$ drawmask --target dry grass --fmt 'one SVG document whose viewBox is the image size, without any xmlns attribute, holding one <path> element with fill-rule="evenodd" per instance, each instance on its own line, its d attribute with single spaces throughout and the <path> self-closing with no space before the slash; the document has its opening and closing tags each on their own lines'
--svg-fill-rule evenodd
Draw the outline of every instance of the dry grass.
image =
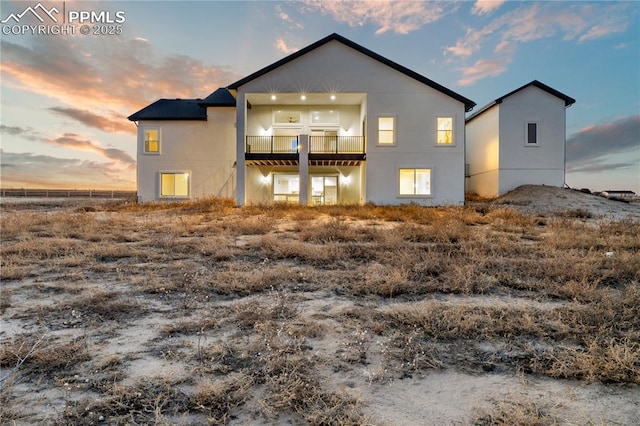
<svg viewBox="0 0 640 426">
<path fill-rule="evenodd" d="M 576 210 L 552 217 L 523 214 L 502 205 L 444 208 L 361 206 L 300 207 L 287 205 L 251 206 L 237 210 L 228 200 L 210 199 L 192 203 L 122 204 L 45 212 L 4 211 L 2 217 L 0 314 L 17 330 L 1 335 L 0 365 L 6 372 L 0 397 L 0 420 L 65 424 L 195 424 L 224 424 L 239 416 L 248 422 L 325 424 L 375 424 L 355 395 L 331 384 L 333 374 L 357 377 L 366 384 L 426 375 L 437 369 L 453 369 L 481 374 L 495 372 L 604 383 L 640 384 L 640 223 L 631 220 L 605 221 Z M 475 424 L 555 424 L 558 419 L 531 401 L 507 400 L 476 416 Z M 28 406 L 20 383 L 51 390 L 59 410 L 39 417 L 37 405 Z M 184 373 L 175 378 L 136 376 L 135 362 L 161 363 L 159 369 L 174 366 Z M 112 341 L 134 346 L 120 352 Z M 74 383 L 71 391 L 60 383 Z"/>
</svg>

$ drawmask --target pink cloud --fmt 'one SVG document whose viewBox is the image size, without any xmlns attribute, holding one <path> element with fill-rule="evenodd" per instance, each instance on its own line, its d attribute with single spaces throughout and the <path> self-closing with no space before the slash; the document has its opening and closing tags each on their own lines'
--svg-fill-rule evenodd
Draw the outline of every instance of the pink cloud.
<svg viewBox="0 0 640 426">
<path fill-rule="evenodd" d="M 292 47 L 288 46 L 286 42 L 281 38 L 280 38 L 276 40 L 275 45 L 276 49 L 280 52 L 287 55 L 295 52 L 300 49 L 296 47 Z"/>
<path fill-rule="evenodd" d="M 502 0 L 476 0 L 476 1 L 472 9 L 472 13 L 476 15 L 488 14 L 499 8 L 506 1 Z"/>
<path fill-rule="evenodd" d="M 525 3 L 525 5 L 497 17 L 481 28 L 467 28 L 464 36 L 457 40 L 455 44 L 445 49 L 445 53 L 454 56 L 448 62 L 453 62 L 457 58 L 463 62 L 486 49 L 485 45 L 492 46 L 492 54 L 498 54 L 500 58 L 486 58 L 478 60 L 471 66 L 461 67 L 463 74 L 458 84 L 469 85 L 486 76 L 494 76 L 506 71 L 506 66 L 513 58 L 517 51 L 519 44 L 559 36 L 565 41 L 574 40 L 581 42 L 602 37 L 626 30 L 629 24 L 629 17 L 626 4 L 610 4 L 602 3 L 582 5 L 577 3 L 560 9 L 553 3 Z M 476 3 L 474 10 L 480 11 L 481 4 Z"/>
<path fill-rule="evenodd" d="M 361 27 L 369 23 L 377 27 L 375 34 L 382 34 L 389 31 L 399 34 L 407 34 L 420 28 L 425 25 L 438 20 L 446 14 L 456 10 L 458 6 L 452 2 L 391 1 L 392 0 L 362 1 L 336 0 L 323 2 L 310 0 L 306 0 L 305 3 L 311 12 L 319 11 L 332 16 L 336 21 L 345 23 L 352 27 Z"/>
<path fill-rule="evenodd" d="M 132 190 L 136 189 L 135 169 L 124 170 L 114 167 L 112 163 L 106 163 L 68 158 L 61 158 L 45 155 L 40 155 L 32 153 L 19 153 L 7 152 L 0 149 L 2 177 L 3 186 L 11 188 L 89 189 L 120 190 Z"/>
<path fill-rule="evenodd" d="M 122 150 L 113 148 L 105 148 L 94 142 L 83 138 L 76 134 L 72 133 L 66 133 L 62 136 L 54 138 L 47 138 L 43 141 L 58 146 L 75 150 L 95 153 L 111 161 L 111 167 L 115 169 L 135 170 L 136 161 L 129 154 Z"/>
<path fill-rule="evenodd" d="M 78 39 L 52 36 L 35 38 L 31 46 L 19 45 L 5 39 L 1 40 L 3 83 L 24 90 L 55 98 L 75 109 L 79 105 L 95 114 L 99 111 L 110 110 L 128 114 L 161 97 L 201 97 L 236 79 L 237 75 L 222 67 L 208 66 L 200 61 L 184 55 L 158 56 L 151 45 L 143 39 L 124 40 L 120 38 L 102 37 Z"/>
<path fill-rule="evenodd" d="M 506 71 L 509 60 L 486 60 L 483 59 L 479 60 L 471 66 L 463 69 L 462 71 L 463 77 L 457 81 L 460 86 L 467 86 L 472 84 L 481 79 L 488 77 L 494 77 L 501 74 Z"/>
</svg>

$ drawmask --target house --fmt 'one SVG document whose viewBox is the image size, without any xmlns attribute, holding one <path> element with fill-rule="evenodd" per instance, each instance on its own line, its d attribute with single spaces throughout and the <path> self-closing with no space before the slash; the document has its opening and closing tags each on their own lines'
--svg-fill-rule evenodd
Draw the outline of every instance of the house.
<svg viewBox="0 0 640 426">
<path fill-rule="evenodd" d="M 566 148 L 565 109 L 575 103 L 574 99 L 536 80 L 529 83 L 495 100 L 467 117 L 466 122 L 466 191 L 486 197 L 496 197 L 525 184 L 534 184 L 563 187 L 565 180 L 565 160 Z"/>
<path fill-rule="evenodd" d="M 475 106 L 474 102 L 427 78 L 371 51 L 337 34 L 332 34 L 202 99 L 161 99 L 130 116 L 138 127 L 138 201 L 190 199 L 212 196 L 233 198 L 238 205 L 277 202 L 301 203 L 306 205 L 375 203 L 386 204 L 454 205 L 463 203 L 465 195 L 465 155 L 473 173 L 466 183 L 482 189 L 486 174 L 491 185 L 501 183 L 500 189 L 514 186 L 511 182 L 538 183 L 529 181 L 548 176 L 551 169 L 560 175 L 540 183 L 563 185 L 564 179 L 564 107 L 574 101 L 536 81 L 501 98 L 465 120 L 465 114 Z M 521 180 L 514 166 L 526 171 L 530 163 L 521 164 L 519 153 L 504 146 L 515 130 L 506 123 L 513 119 L 534 123 L 541 139 L 524 147 L 538 147 L 537 167 L 545 172 L 527 173 Z M 496 134 L 490 137 L 474 133 L 472 149 L 465 149 L 465 133 L 470 125 Z M 485 151 L 495 158 L 487 165 L 481 155 Z"/>
<path fill-rule="evenodd" d="M 161 99 L 128 117 L 138 125 L 138 196 L 140 201 L 193 198 L 215 195 L 235 198 L 238 205 L 279 201 L 307 204 L 364 203 L 398 204 L 411 202 L 425 205 L 462 204 L 464 200 L 464 115 L 475 106 L 474 102 L 436 83 L 337 34 L 333 34 L 202 99 Z"/>
<path fill-rule="evenodd" d="M 636 193 L 632 191 L 628 190 L 605 190 L 599 194 L 607 198 L 623 199 L 630 200 L 631 200 L 635 199 L 636 195 Z"/>
</svg>

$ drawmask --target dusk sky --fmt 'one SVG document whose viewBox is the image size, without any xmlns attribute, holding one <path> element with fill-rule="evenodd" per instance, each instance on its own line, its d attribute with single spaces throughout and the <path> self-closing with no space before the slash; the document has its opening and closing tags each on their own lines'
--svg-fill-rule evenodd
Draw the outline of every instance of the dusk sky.
<svg viewBox="0 0 640 426">
<path fill-rule="evenodd" d="M 30 13 L 19 16 L 28 7 L 36 8 L 38 1 L 1 1 L 0 17 L 2 30 L 0 55 L 1 79 L 0 123 L 2 188 L 135 189 L 136 126 L 125 117 L 160 98 L 201 98 L 334 32 L 417 72 L 478 103 L 475 109 L 536 79 L 577 100 L 567 111 L 567 185 L 595 190 L 630 189 L 640 194 L 640 2 L 563 2 L 477 1 L 473 2 L 303 1 L 218 2 L 208 1 L 103 1 L 41 1 L 43 9 L 60 11 L 52 16 L 68 20 L 70 11 L 109 12 L 109 20 L 120 20 L 121 35 L 80 34 L 80 23 L 75 24 L 75 34 L 32 34 L 21 26 L 42 24 Z M 48 26 L 54 22 L 40 12 Z"/>
</svg>

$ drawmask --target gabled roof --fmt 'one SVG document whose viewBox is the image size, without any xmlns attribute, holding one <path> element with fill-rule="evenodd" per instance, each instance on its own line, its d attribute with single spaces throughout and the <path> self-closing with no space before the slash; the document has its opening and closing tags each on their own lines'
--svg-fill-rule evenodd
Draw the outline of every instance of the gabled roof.
<svg viewBox="0 0 640 426">
<path fill-rule="evenodd" d="M 514 94 L 531 86 L 536 87 L 550 94 L 559 98 L 565 102 L 565 107 L 569 106 L 576 102 L 574 99 L 542 83 L 537 80 L 531 82 L 510 92 L 503 96 L 498 98 L 484 106 L 480 109 L 467 117 L 465 122 L 469 122 L 486 111 L 490 109 L 494 106 L 502 103 L 504 99 Z"/>
<path fill-rule="evenodd" d="M 198 120 L 207 121 L 206 107 L 200 105 L 202 99 L 159 99 L 159 100 L 142 109 L 128 117 L 129 121 L 152 120 Z"/>
<path fill-rule="evenodd" d="M 219 88 L 200 102 L 199 105 L 207 107 L 236 107 L 236 101 L 232 94 L 225 88 Z"/>
<path fill-rule="evenodd" d="M 270 72 L 324 45 L 332 41 L 337 41 L 387 66 L 408 76 L 465 104 L 465 111 L 470 111 L 476 104 L 476 103 L 429 79 L 362 46 L 338 34 L 334 33 L 266 67 L 259 70 L 240 80 L 239 80 L 227 87 L 235 90 L 249 82 Z"/>
</svg>

